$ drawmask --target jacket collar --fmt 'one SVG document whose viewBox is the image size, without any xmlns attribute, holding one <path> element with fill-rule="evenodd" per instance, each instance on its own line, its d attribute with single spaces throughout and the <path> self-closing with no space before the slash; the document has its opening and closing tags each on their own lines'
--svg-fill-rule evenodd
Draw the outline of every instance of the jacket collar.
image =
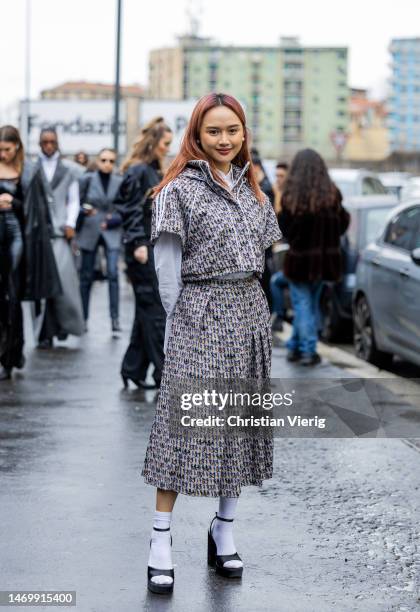
<svg viewBox="0 0 420 612">
<path fill-rule="evenodd" d="M 92 180 L 95 184 L 96 188 L 102 196 L 107 202 L 113 202 L 120 185 L 117 175 L 113 172 L 110 174 L 108 187 L 107 192 L 105 192 L 103 186 L 99 171 L 100 170 L 96 170 L 92 175 Z"/>
<path fill-rule="evenodd" d="M 190 160 L 185 171 L 185 175 L 195 179 L 205 181 L 212 188 L 218 190 L 222 190 L 224 196 L 229 195 L 230 199 L 234 199 L 231 192 L 223 187 L 215 180 L 211 171 L 209 163 L 205 160 Z M 242 168 L 232 163 L 233 183 L 233 191 L 241 184 L 251 162 L 247 162 L 243 168 Z"/>
</svg>

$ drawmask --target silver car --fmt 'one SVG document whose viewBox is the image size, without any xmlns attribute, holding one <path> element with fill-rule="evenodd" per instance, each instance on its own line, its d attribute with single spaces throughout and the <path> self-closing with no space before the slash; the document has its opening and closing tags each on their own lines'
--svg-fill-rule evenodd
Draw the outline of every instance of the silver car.
<svg viewBox="0 0 420 612">
<path fill-rule="evenodd" d="M 382 234 L 362 252 L 357 269 L 355 290 L 353 296 L 354 345 L 357 355 L 365 360 L 385 368 L 391 363 L 393 355 L 397 355 L 415 364 L 420 365 L 420 198 L 406 203 L 393 210 Z"/>
<path fill-rule="evenodd" d="M 330 177 L 340 190 L 345 200 L 349 197 L 357 196 L 387 194 L 388 192 L 386 188 L 381 182 L 377 174 L 364 169 L 352 169 L 330 168 L 329 173 Z"/>
</svg>

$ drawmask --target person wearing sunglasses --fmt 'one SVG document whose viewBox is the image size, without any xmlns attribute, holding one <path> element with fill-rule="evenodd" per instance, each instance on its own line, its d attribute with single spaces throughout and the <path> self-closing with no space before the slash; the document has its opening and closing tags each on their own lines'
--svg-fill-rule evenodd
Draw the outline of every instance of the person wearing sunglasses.
<svg viewBox="0 0 420 612">
<path fill-rule="evenodd" d="M 112 332 L 115 333 L 121 331 L 119 323 L 119 299 L 118 262 L 121 240 L 121 215 L 115 210 L 114 203 L 122 181 L 122 177 L 113 172 L 116 164 L 116 154 L 113 149 L 104 148 L 99 153 L 96 160 L 96 170 L 83 175 L 79 182 L 81 213 L 78 224 L 77 243 L 81 253 L 80 288 L 86 332 L 89 313 L 90 292 L 94 278 L 94 271 L 97 251 L 100 244 L 104 247 L 107 265 L 107 274 L 109 286 L 109 304 Z"/>
<path fill-rule="evenodd" d="M 35 320 L 35 328 L 40 330 L 38 337 L 38 348 L 47 349 L 52 348 L 54 337 L 64 341 L 69 334 L 79 336 L 83 334 L 83 321 L 82 306 L 79 291 L 79 283 L 72 250 L 71 243 L 75 235 L 75 227 L 79 212 L 79 189 L 78 180 L 80 176 L 80 168 L 73 161 L 64 159 L 60 153 L 57 133 L 54 126 L 47 126 L 41 130 L 39 143 L 40 147 L 40 152 L 37 166 L 42 176 L 48 201 L 48 212 L 50 227 L 51 241 L 62 290 L 59 296 L 47 299 L 41 310 L 39 321 Z"/>
</svg>

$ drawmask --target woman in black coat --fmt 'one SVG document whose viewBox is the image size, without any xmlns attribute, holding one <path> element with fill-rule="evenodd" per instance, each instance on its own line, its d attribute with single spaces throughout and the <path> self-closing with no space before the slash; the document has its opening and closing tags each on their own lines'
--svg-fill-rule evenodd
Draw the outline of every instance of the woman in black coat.
<svg viewBox="0 0 420 612">
<path fill-rule="evenodd" d="M 0 381 L 10 379 L 13 368 L 23 368 L 25 360 L 23 353 L 24 338 L 21 299 L 35 300 L 34 301 L 59 295 L 61 288 L 50 241 L 50 226 L 47 199 L 40 171 L 24 160 L 24 152 L 18 129 L 7 125 L 0 128 Z"/>
<path fill-rule="evenodd" d="M 115 205 L 123 220 L 125 259 L 127 266 L 127 273 L 133 288 L 135 300 L 135 316 L 130 341 L 121 366 L 121 375 L 126 388 L 129 380 L 143 388 L 151 388 L 145 382 L 149 365 L 154 364 L 153 376 L 156 388 L 160 386 L 164 356 L 163 351 L 166 317 L 159 294 L 157 278 L 154 265 L 153 250 L 150 243 L 152 208 L 152 193 L 155 186 L 160 182 L 163 175 L 162 164 L 168 152 L 172 139 L 172 133 L 161 117 L 157 118 L 144 127 L 129 156 L 122 166 L 124 177 Z"/>
<path fill-rule="evenodd" d="M 289 284 L 294 314 L 292 337 L 287 341 L 288 361 L 299 361 L 303 365 L 315 365 L 321 361 L 316 351 L 319 299 L 323 281 L 339 281 L 342 275 L 342 257 L 340 245 L 340 237 L 347 229 L 350 219 L 349 213 L 343 208 L 341 193 L 331 180 L 326 166 L 319 154 L 309 148 L 297 153 L 292 163 L 281 200 L 281 211 L 278 217 L 280 228 L 289 245 L 285 260 L 284 271 Z"/>
</svg>

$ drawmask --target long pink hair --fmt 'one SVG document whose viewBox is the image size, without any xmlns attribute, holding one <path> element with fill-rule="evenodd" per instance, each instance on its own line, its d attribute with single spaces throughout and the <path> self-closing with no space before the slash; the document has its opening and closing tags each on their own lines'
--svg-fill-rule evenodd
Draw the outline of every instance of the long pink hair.
<svg viewBox="0 0 420 612">
<path fill-rule="evenodd" d="M 223 185 L 223 181 L 219 176 L 213 160 L 209 158 L 198 143 L 200 136 L 200 130 L 204 116 L 208 111 L 217 106 L 226 106 L 237 115 L 243 127 L 245 140 L 238 154 L 232 162 L 240 167 L 244 167 L 247 162 L 252 162 L 248 146 L 248 134 L 245 114 L 239 101 L 231 95 L 211 93 L 202 97 L 196 104 L 185 132 L 179 152 L 169 167 L 163 179 L 155 189 L 154 195 L 158 194 L 164 187 L 184 170 L 190 160 L 204 160 L 208 162 L 215 180 Z M 249 183 L 258 201 L 262 203 L 265 197 L 259 186 L 252 163 L 250 163 L 246 175 Z"/>
</svg>

